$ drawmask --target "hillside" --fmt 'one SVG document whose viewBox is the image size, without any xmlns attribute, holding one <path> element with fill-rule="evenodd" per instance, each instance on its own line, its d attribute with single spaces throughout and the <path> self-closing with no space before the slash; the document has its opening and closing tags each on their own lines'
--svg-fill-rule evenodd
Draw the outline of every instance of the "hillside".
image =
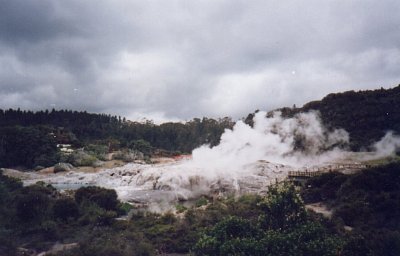
<svg viewBox="0 0 400 256">
<path fill-rule="evenodd" d="M 285 116 L 291 116 L 297 113 L 312 111 L 319 111 L 323 122 L 327 127 L 334 128 L 342 128 L 349 132 L 350 138 L 350 145 L 352 150 L 366 150 L 373 142 L 377 141 L 383 137 L 387 131 L 391 130 L 398 134 L 400 133 L 400 85 L 390 89 L 384 89 L 360 91 L 350 91 L 339 93 L 329 94 L 321 100 L 309 102 L 300 108 L 284 108 L 280 109 Z"/>
<path fill-rule="evenodd" d="M 389 164 L 366 169 L 351 175 L 346 175 L 334 172 L 328 173 L 309 179 L 301 192 L 303 200 L 307 203 L 323 202 L 326 205 L 333 211 L 332 222 L 338 227 L 342 228 L 346 227 L 348 232 L 356 239 L 352 243 L 356 248 L 357 254 L 351 255 L 399 255 L 400 251 L 400 174 L 399 176 L 400 166 L 399 162 L 394 162 Z"/>
<path fill-rule="evenodd" d="M 105 147 L 110 151 L 126 148 L 137 148 L 140 143 L 140 150 L 154 151 L 159 150 L 167 151 L 173 154 L 189 153 L 195 148 L 204 144 L 217 145 L 224 130 L 233 126 L 231 118 L 214 119 L 206 118 L 201 119 L 197 118 L 185 123 L 174 123 L 170 122 L 157 125 L 149 121 L 143 123 L 128 121 L 124 118 L 103 114 L 97 114 L 67 110 L 40 111 L 36 112 L 8 109 L 10 110 L 0 110 L 0 167 L 23 166 L 30 168 L 37 166 L 49 166 L 57 162 L 57 151 L 56 144 L 71 144 L 75 148 L 79 148 L 92 145 Z"/>
<path fill-rule="evenodd" d="M 229 118 L 216 119 L 205 118 L 201 119 L 197 118 L 185 123 L 167 123 L 156 125 L 150 121 L 143 123 L 128 121 L 124 118 L 103 114 L 96 114 L 66 110 L 38 111 L 0 110 L 0 167 L 23 166 L 31 168 L 38 166 L 50 166 L 58 161 L 56 144 L 71 144 L 76 148 L 93 145 L 105 147 L 110 151 L 122 148 L 130 148 L 142 150 L 153 152 L 159 149 L 173 153 L 189 153 L 195 148 L 203 144 L 218 145 L 221 135 L 226 128 L 232 128 L 234 122 Z M 390 130 L 400 134 L 400 85 L 391 89 L 383 89 L 356 92 L 352 91 L 330 94 L 319 101 L 310 102 L 299 108 L 283 108 L 279 109 L 285 117 L 289 117 L 301 112 L 319 111 L 323 122 L 329 129 L 342 128 L 349 132 L 351 149 L 355 151 L 366 150 L 374 142 L 380 139 Z M 251 125 L 254 114 L 250 114 L 244 121 Z"/>
</svg>

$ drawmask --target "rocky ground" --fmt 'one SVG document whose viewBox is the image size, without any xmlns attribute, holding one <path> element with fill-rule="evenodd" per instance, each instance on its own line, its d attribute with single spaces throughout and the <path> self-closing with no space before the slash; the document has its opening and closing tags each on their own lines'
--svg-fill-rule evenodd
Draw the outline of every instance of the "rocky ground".
<svg viewBox="0 0 400 256">
<path fill-rule="evenodd" d="M 194 200 L 202 196 L 212 198 L 235 194 L 254 193 L 261 194 L 265 193 L 268 186 L 272 183 L 286 179 L 290 172 L 326 172 L 330 171 L 353 172 L 361 169 L 366 166 L 353 157 L 340 163 L 333 162 L 312 166 L 293 167 L 287 165 L 271 163 L 263 160 L 242 167 L 242 171 L 218 170 L 210 170 L 193 165 L 190 157 L 178 158 L 159 157 L 150 159 L 151 164 L 139 163 L 125 163 L 120 160 L 109 160 L 96 167 L 65 167 L 66 171 L 55 173 L 55 167 L 46 168 L 35 172 L 26 172 L 10 169 L 4 169 L 4 174 L 21 179 L 27 185 L 42 182 L 52 185 L 62 191 L 75 190 L 82 186 L 98 186 L 115 189 L 119 195 L 120 200 L 143 206 L 163 208 L 181 201 Z M 329 215 L 329 211 L 325 211 L 320 205 L 308 206 L 325 215 Z"/>
</svg>

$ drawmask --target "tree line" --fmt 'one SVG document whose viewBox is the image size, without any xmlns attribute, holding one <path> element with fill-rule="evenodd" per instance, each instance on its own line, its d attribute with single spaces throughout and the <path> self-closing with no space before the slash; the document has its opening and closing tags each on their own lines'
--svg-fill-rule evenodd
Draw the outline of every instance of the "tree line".
<svg viewBox="0 0 400 256">
<path fill-rule="evenodd" d="M 306 104 L 300 108 L 284 108 L 278 109 L 286 116 L 292 116 L 297 113 L 312 111 L 320 111 L 323 123 L 329 128 L 342 128 L 349 132 L 351 149 L 356 151 L 368 149 L 371 144 L 381 139 L 387 131 L 391 130 L 400 135 L 400 84 L 399 86 L 389 89 L 383 89 L 359 91 L 349 91 L 341 93 L 333 93 L 328 95 L 319 101 L 313 101 Z M 251 116 L 248 116 L 248 123 L 252 120 Z"/>
<path fill-rule="evenodd" d="M 208 118 L 196 118 L 185 123 L 169 122 L 157 125 L 151 121 L 141 122 L 132 122 L 118 116 L 89 113 L 85 111 L 60 110 L 30 111 L 9 109 L 5 110 L 0 110 L 0 166 L 4 167 L 21 165 L 32 168 L 37 165 L 47 166 L 51 163 L 57 161 L 57 153 L 56 144 L 71 144 L 76 148 L 91 144 L 106 145 L 112 150 L 130 146 L 139 142 L 144 143 L 152 148 L 179 153 L 190 153 L 195 148 L 203 144 L 208 144 L 212 146 L 219 144 L 220 137 L 224 130 L 233 127 L 234 122 L 229 118 L 214 119 Z"/>
</svg>

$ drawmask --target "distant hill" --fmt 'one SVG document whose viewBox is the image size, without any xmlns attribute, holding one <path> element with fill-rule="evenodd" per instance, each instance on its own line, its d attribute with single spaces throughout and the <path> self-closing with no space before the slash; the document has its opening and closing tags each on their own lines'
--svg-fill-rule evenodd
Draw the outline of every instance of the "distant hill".
<svg viewBox="0 0 400 256">
<path fill-rule="evenodd" d="M 55 144 L 72 144 L 77 147 L 93 144 L 108 146 L 109 150 L 134 146 L 139 142 L 153 149 L 160 149 L 177 153 L 181 152 L 189 153 L 195 148 L 203 144 L 218 145 L 222 134 L 226 128 L 232 128 L 234 122 L 229 118 L 216 119 L 204 118 L 200 119 L 196 118 L 186 123 L 165 123 L 157 126 L 150 121 L 144 123 L 132 122 L 120 117 L 103 114 L 96 114 L 66 110 L 49 110 L 35 112 L 9 109 L 5 110 L 0 110 L 0 167 L 16 165 L 30 166 L 41 165 L 47 166 L 57 161 Z M 350 133 L 350 148 L 355 151 L 367 149 L 371 144 L 384 136 L 387 131 L 391 130 L 400 135 L 400 85 L 394 88 L 362 91 L 349 91 L 341 93 L 329 94 L 321 100 L 310 102 L 299 108 L 283 108 L 279 109 L 285 116 L 289 117 L 301 112 L 320 111 L 323 123 L 329 128 L 342 128 Z M 254 114 L 250 114 L 244 121 L 251 125 L 253 121 Z"/>
<path fill-rule="evenodd" d="M 233 121 L 229 118 L 222 118 L 217 120 L 208 118 L 197 118 L 185 123 L 164 123 L 158 126 L 150 121 L 143 123 L 128 121 L 124 118 L 103 114 L 97 114 L 67 110 L 40 111 L 36 112 L 10 109 L 6 110 L 0 110 L 0 167 L 17 166 L 21 165 L 32 168 L 36 166 L 49 166 L 57 162 L 57 151 L 56 144 L 72 144 L 74 148 L 89 146 L 93 144 L 106 146 L 110 151 L 122 148 L 137 148 L 138 144 L 143 145 L 152 150 L 169 154 L 191 153 L 193 149 L 203 144 L 217 145 L 224 130 L 233 126 Z"/>
<path fill-rule="evenodd" d="M 341 93 L 336 93 L 330 94 L 319 101 L 313 101 L 306 104 L 300 108 L 281 108 L 283 115 L 290 116 L 300 112 L 307 112 L 312 110 L 316 110 L 320 112 L 323 123 L 330 128 L 342 128 L 349 132 L 350 136 L 350 145 L 353 150 L 358 150 L 367 149 L 373 142 L 377 141 L 383 137 L 387 131 L 391 130 L 400 135 L 400 85 L 390 89 L 384 89 L 360 91 L 349 91 Z"/>
</svg>

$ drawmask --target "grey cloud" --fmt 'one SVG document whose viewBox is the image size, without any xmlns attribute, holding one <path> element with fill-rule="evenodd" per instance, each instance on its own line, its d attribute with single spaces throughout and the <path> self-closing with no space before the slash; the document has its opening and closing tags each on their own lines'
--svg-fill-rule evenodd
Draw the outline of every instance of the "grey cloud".
<svg viewBox="0 0 400 256">
<path fill-rule="evenodd" d="M 68 32 L 69 28 L 68 24 L 61 22 L 61 20 L 54 16 L 54 7 L 51 1 L 23 1 L 19 0 L 11 1 L 4 0 L 1 1 L 0 16 L 0 22 L 1 40 L 7 41 L 14 44 L 33 43 L 53 37 L 54 37 L 60 34 Z"/>
<path fill-rule="evenodd" d="M 146 116 L 168 118 L 188 119 L 197 116 L 227 116 L 241 117 L 256 109 L 270 109 L 282 106 L 300 105 L 309 100 L 315 100 L 328 93 L 353 89 L 368 89 L 382 86 L 389 87 L 399 83 L 398 67 L 400 63 L 400 15 L 400 4 L 393 0 L 378 2 L 370 0 L 336 1 L 226 1 L 98 1 L 0 0 L 0 97 L 4 98 L 0 104 L 0 108 L 19 107 L 36 109 L 47 108 L 53 104 L 57 107 L 125 115 L 129 117 Z"/>
</svg>

